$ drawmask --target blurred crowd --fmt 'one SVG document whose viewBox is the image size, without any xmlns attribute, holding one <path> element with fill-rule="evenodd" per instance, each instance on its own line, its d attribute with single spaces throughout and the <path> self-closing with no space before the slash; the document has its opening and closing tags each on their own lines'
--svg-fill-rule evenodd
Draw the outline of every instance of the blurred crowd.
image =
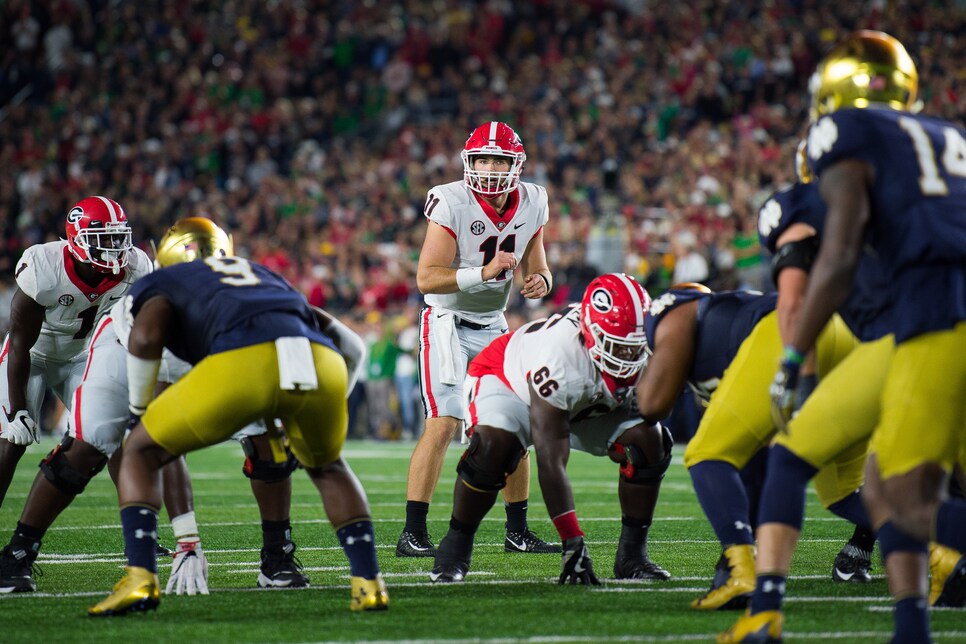
<svg viewBox="0 0 966 644">
<path fill-rule="evenodd" d="M 544 303 L 511 299 L 511 326 L 575 298 L 599 271 L 625 270 L 657 293 L 675 281 L 702 281 L 716 288 L 771 288 L 766 261 L 757 241 L 756 209 L 772 191 L 794 180 L 794 150 L 807 119 L 807 79 L 825 49 L 856 28 L 882 28 L 902 40 L 918 60 L 925 110 L 958 121 L 966 111 L 966 12 L 961 1 L 823 3 L 818 0 L 723 2 L 711 0 L 400 0 L 143 0 L 10 0 L 0 6 L 0 305 L 0 326 L 5 326 L 14 264 L 25 246 L 62 237 L 66 209 L 91 193 L 110 196 L 122 204 L 144 249 L 180 216 L 207 215 L 233 234 L 237 253 L 266 264 L 300 287 L 312 303 L 346 317 L 371 343 L 367 382 L 356 394 L 354 433 L 388 438 L 418 434 L 422 415 L 415 387 L 416 260 L 424 232 L 422 206 L 428 187 L 462 178 L 459 154 L 468 133 L 481 122 L 503 119 L 520 133 L 528 156 L 524 179 L 548 187 L 552 215 L 544 235 L 556 287 Z"/>
</svg>

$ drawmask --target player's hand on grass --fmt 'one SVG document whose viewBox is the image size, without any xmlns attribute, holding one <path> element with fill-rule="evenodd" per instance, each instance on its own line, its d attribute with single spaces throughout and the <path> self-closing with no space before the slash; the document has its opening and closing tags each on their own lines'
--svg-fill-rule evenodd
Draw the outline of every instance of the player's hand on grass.
<svg viewBox="0 0 966 644">
<path fill-rule="evenodd" d="M 559 584 L 584 585 L 601 585 L 593 570 L 592 562 L 582 537 L 575 537 L 563 541 L 562 571 L 558 581 Z"/>
<path fill-rule="evenodd" d="M 202 549 L 200 539 L 193 537 L 179 540 L 175 551 L 171 574 L 165 589 L 166 594 L 173 593 L 179 595 L 209 594 L 208 583 L 208 563 Z"/>
</svg>

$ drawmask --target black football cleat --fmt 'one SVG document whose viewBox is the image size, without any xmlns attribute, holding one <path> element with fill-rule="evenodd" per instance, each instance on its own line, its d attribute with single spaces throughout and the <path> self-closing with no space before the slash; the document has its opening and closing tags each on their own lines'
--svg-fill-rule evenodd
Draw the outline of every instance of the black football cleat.
<svg viewBox="0 0 966 644">
<path fill-rule="evenodd" d="M 400 536 L 397 545 L 395 553 L 397 557 L 435 557 L 437 554 L 437 549 L 432 542 L 428 534 L 424 532 L 420 533 L 415 532 L 403 531 Z"/>
<path fill-rule="evenodd" d="M 647 551 L 646 543 L 636 543 L 621 538 L 619 542 L 614 565 L 614 579 L 652 580 L 665 581 L 672 579 L 670 573 L 650 560 Z"/>
<path fill-rule="evenodd" d="M 552 544 L 544 541 L 528 528 L 521 532 L 507 531 L 505 537 L 504 548 L 506 552 L 528 553 L 541 554 L 558 554 L 562 552 L 562 546 L 556 544 Z"/>
<path fill-rule="evenodd" d="M 34 572 L 40 574 L 39 568 L 34 564 L 34 558 L 22 548 L 15 549 L 8 544 L 0 553 L 0 593 L 10 593 L 33 592 L 37 589 L 33 577 Z"/>
<path fill-rule="evenodd" d="M 473 546 L 473 536 L 462 533 L 456 532 L 451 529 L 440 543 L 433 568 L 430 574 L 430 580 L 434 583 L 457 583 L 463 581 L 470 568 Z"/>
<path fill-rule="evenodd" d="M 872 552 L 862 550 L 847 544 L 837 555 L 834 561 L 832 573 L 832 581 L 843 583 L 866 583 L 871 582 L 872 578 L 870 573 Z"/>
<path fill-rule="evenodd" d="M 262 548 L 261 553 L 261 560 L 260 571 L 257 582 L 259 587 L 266 588 L 304 588 L 309 586 L 310 580 L 303 572 L 303 565 L 294 554 L 296 547 L 293 542 L 288 542 L 284 546 L 275 548 Z"/>
</svg>

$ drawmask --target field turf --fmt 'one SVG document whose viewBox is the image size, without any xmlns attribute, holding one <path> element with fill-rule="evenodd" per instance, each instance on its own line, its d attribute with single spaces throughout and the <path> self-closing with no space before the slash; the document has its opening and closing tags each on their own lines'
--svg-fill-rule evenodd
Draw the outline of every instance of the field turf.
<svg viewBox="0 0 966 644">
<path fill-rule="evenodd" d="M 260 533 L 258 512 L 241 469 L 241 448 L 231 442 L 190 455 L 197 515 L 210 565 L 210 596 L 163 596 L 160 608 L 152 613 L 105 619 L 87 618 L 85 609 L 105 596 L 121 575 L 123 545 L 114 488 L 104 471 L 47 532 L 39 562 L 38 593 L 0 596 L 0 642 L 128 642 L 233 642 L 419 641 L 446 642 L 707 642 L 733 622 L 737 612 L 703 613 L 689 609 L 690 600 L 706 591 L 720 549 L 698 506 L 678 449 L 663 487 L 650 540 L 651 557 L 673 573 L 671 583 L 620 582 L 610 579 L 620 526 L 616 466 L 606 459 L 574 453 L 569 468 L 580 518 L 602 587 L 558 587 L 559 555 L 515 555 L 503 551 L 503 508 L 495 508 L 479 530 L 471 573 L 464 584 L 435 586 L 427 579 L 432 560 L 395 558 L 394 549 L 404 519 L 406 475 L 412 443 L 349 442 L 344 453 L 367 490 L 375 522 L 380 562 L 391 593 L 390 611 L 358 615 L 348 611 L 348 566 L 312 486 L 302 471 L 295 474 L 292 517 L 297 553 L 313 583 L 305 590 L 257 590 Z M 829 577 L 833 558 L 851 533 L 852 528 L 823 510 L 810 492 L 805 534 L 795 559 L 787 604 L 786 641 L 888 642 L 892 620 L 882 567 L 875 561 L 871 585 L 834 584 Z M 54 444 L 49 438 L 24 456 L 0 514 L 0 536 L 5 544 L 16 523 L 40 459 Z M 455 464 L 461 449 L 453 444 L 429 516 L 431 533 L 437 541 L 444 535 L 449 515 Z M 966 610 L 933 610 L 932 623 L 937 642 L 966 642 Z M 556 537 L 541 500 L 534 467 L 530 512 L 531 528 L 549 540 Z M 171 547 L 172 534 L 163 512 L 160 538 Z M 170 564 L 162 561 L 160 573 L 163 586 Z"/>
</svg>

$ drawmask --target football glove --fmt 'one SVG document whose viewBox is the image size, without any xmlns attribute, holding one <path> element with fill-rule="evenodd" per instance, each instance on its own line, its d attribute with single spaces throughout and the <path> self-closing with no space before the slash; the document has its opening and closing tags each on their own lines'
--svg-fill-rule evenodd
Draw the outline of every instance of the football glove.
<svg viewBox="0 0 966 644">
<path fill-rule="evenodd" d="M 558 582 L 559 584 L 584 585 L 600 585 L 600 582 L 594 573 L 591 560 L 582 537 L 574 537 L 563 541 L 562 570 Z"/>
<path fill-rule="evenodd" d="M 783 432 L 787 432 L 787 424 L 799 406 L 799 375 L 803 357 L 793 349 L 786 349 L 786 353 L 774 378 L 769 390 L 771 401 L 771 413 L 773 421 L 777 429 Z"/>
<path fill-rule="evenodd" d="M 209 594 L 208 583 L 208 563 L 202 549 L 200 540 L 196 537 L 189 537 L 178 541 L 173 559 L 172 570 L 165 589 L 166 594 L 172 593 L 179 595 Z"/>
<path fill-rule="evenodd" d="M 13 413 L 13 415 L 8 415 L 2 431 L 2 437 L 14 444 L 24 446 L 29 445 L 38 441 L 37 432 L 37 424 L 32 418 L 27 410 L 20 410 Z"/>
</svg>

